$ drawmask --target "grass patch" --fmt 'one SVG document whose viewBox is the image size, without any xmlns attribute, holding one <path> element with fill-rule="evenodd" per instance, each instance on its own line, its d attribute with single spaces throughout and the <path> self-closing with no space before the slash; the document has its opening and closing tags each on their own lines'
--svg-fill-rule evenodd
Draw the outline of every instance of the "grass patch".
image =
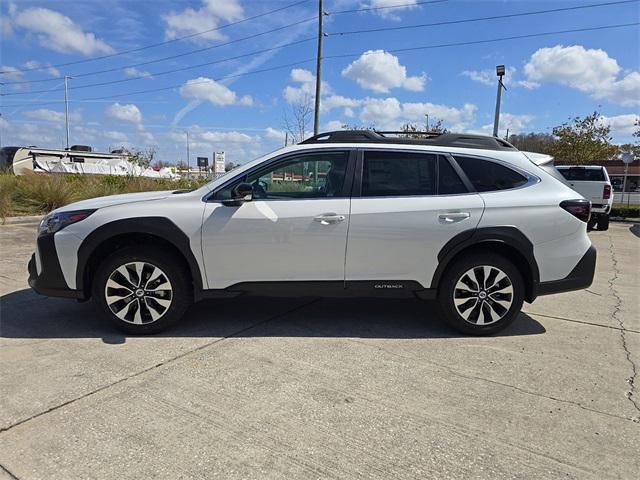
<svg viewBox="0 0 640 480">
<path fill-rule="evenodd" d="M 205 180 L 182 180 L 157 179 L 142 177 L 98 175 L 47 174 L 33 174 L 18 176 L 10 174 L 0 174 L 0 220 L 10 216 L 45 214 L 52 210 L 76 201 L 108 195 L 152 191 L 187 189 L 197 188 L 205 183 Z"/>
</svg>

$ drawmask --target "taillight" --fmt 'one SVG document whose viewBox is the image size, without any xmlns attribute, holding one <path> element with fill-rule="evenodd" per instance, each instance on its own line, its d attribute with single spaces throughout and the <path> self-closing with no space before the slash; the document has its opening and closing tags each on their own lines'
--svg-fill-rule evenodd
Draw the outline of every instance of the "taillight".
<svg viewBox="0 0 640 480">
<path fill-rule="evenodd" d="M 588 222 L 590 218 L 591 209 L 591 205 L 590 201 L 583 199 L 577 199 L 575 200 L 565 200 L 560 203 L 560 207 L 573 215 L 580 220 L 584 222 Z"/>
<path fill-rule="evenodd" d="M 603 199 L 608 200 L 606 199 L 610 199 L 611 195 L 611 186 L 609 185 L 605 185 L 603 191 Z"/>
</svg>

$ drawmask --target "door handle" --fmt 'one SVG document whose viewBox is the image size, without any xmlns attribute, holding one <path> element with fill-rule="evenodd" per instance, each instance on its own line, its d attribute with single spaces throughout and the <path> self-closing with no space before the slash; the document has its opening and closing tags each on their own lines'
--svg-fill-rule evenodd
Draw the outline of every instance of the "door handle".
<svg viewBox="0 0 640 480">
<path fill-rule="evenodd" d="M 448 213 L 439 214 L 438 218 L 445 223 L 454 223 L 459 222 L 466 219 L 470 217 L 470 212 L 450 212 Z"/>
<path fill-rule="evenodd" d="M 317 216 L 312 219 L 316 222 L 318 222 L 324 225 L 335 224 L 344 221 L 346 217 L 343 215 L 338 215 L 334 213 L 326 213 Z"/>
</svg>

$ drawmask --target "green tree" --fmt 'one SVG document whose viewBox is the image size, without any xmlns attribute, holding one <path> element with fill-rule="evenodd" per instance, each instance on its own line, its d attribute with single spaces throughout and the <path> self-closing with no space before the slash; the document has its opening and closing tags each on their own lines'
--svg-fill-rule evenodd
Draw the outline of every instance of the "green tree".
<svg viewBox="0 0 640 480">
<path fill-rule="evenodd" d="M 507 140 L 519 150 L 544 154 L 551 154 L 552 147 L 556 140 L 554 136 L 550 134 L 540 133 L 529 133 L 527 134 L 511 134 Z"/>
<path fill-rule="evenodd" d="M 611 144 L 610 127 L 601 121 L 601 115 L 595 110 L 593 113 L 584 117 L 575 117 L 568 122 L 554 128 L 553 133 L 557 140 L 552 145 L 550 153 L 560 162 L 574 164 L 585 164 L 612 159 L 618 152 L 618 146 Z"/>
</svg>

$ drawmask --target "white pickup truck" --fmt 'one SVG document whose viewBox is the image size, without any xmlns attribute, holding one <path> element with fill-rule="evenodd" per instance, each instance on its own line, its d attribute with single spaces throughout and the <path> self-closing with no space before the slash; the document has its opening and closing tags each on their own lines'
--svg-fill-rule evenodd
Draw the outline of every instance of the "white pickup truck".
<svg viewBox="0 0 640 480">
<path fill-rule="evenodd" d="M 607 230 L 609 226 L 609 217 L 613 203 L 612 186 L 608 173 L 605 167 L 592 165 L 585 166 L 563 165 L 556 165 L 557 170 L 563 175 L 570 187 L 579 193 L 586 199 L 591 201 L 591 218 L 588 224 L 588 229 Z"/>
</svg>

